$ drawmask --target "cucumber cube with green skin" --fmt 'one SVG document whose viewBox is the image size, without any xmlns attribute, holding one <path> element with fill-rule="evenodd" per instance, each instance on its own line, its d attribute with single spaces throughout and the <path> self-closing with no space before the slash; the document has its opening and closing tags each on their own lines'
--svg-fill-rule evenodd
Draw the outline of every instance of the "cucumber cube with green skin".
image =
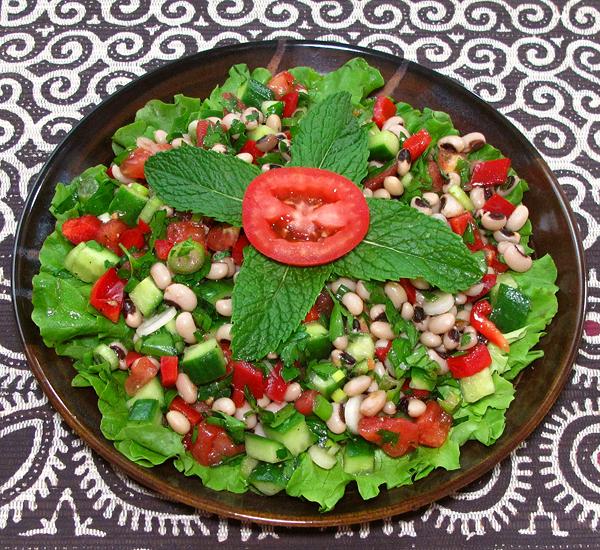
<svg viewBox="0 0 600 550">
<path fill-rule="evenodd" d="M 273 129 L 263 124 L 258 126 L 254 129 L 247 132 L 247 136 L 250 140 L 257 141 L 264 137 L 268 135 L 275 135 L 277 132 Z"/>
<path fill-rule="evenodd" d="M 345 373 L 330 362 L 318 363 L 311 366 L 308 372 L 308 385 L 313 389 L 317 390 L 326 397 L 330 397 L 342 384 L 346 377 Z"/>
<path fill-rule="evenodd" d="M 291 457 L 290 453 L 286 447 L 280 443 L 274 440 L 250 433 L 245 433 L 245 449 L 248 456 L 267 463 L 277 463 Z"/>
<path fill-rule="evenodd" d="M 373 359 L 375 352 L 375 345 L 372 338 L 369 334 L 358 333 L 350 336 L 350 341 L 346 349 L 346 353 L 350 355 L 358 362 L 368 359 Z"/>
<path fill-rule="evenodd" d="M 238 88 L 236 95 L 240 100 L 243 103 L 248 106 L 255 107 L 259 109 L 261 108 L 263 102 L 267 101 L 271 101 L 275 98 L 273 92 L 266 86 L 254 79 L 250 79 Z"/>
<path fill-rule="evenodd" d="M 318 394 L 315 399 L 313 410 L 314 414 L 322 420 L 326 422 L 331 416 L 333 412 L 333 407 L 331 403 L 324 397 L 320 394 Z"/>
<path fill-rule="evenodd" d="M 343 471 L 349 474 L 355 474 L 373 472 L 375 465 L 375 456 L 373 447 L 366 441 L 362 439 L 357 439 L 348 441 L 345 447 L 343 457 Z"/>
<path fill-rule="evenodd" d="M 152 219 L 157 211 L 163 206 L 164 206 L 164 202 L 156 196 L 149 198 L 138 216 L 138 221 L 140 220 L 148 224 L 149 224 Z"/>
<path fill-rule="evenodd" d="M 387 161 L 395 158 L 400 149 L 400 142 L 397 136 L 388 130 L 383 130 L 378 132 L 369 132 L 368 138 L 369 158 L 372 160 Z"/>
<path fill-rule="evenodd" d="M 303 452 L 315 442 L 315 437 L 308 427 L 302 414 L 296 412 L 280 425 L 276 427 L 264 426 L 265 434 L 270 438 L 284 445 L 290 451 L 292 455 L 296 456 Z"/>
<path fill-rule="evenodd" d="M 171 334 L 166 330 L 160 330 L 140 339 L 134 345 L 136 351 L 142 354 L 157 357 L 178 355 L 178 350 Z"/>
<path fill-rule="evenodd" d="M 248 479 L 251 473 L 254 469 L 259 463 L 259 461 L 247 455 L 242 459 L 240 466 L 240 473 L 243 479 Z"/>
<path fill-rule="evenodd" d="M 495 392 L 495 387 L 491 371 L 489 367 L 488 367 L 471 376 L 462 378 L 461 378 L 459 382 L 464 401 L 468 403 L 473 403 Z"/>
<path fill-rule="evenodd" d="M 436 378 L 434 378 L 430 375 L 423 369 L 413 367 L 411 370 L 411 379 L 409 385 L 410 388 L 420 390 L 424 390 L 431 391 L 435 388 L 436 382 Z"/>
<path fill-rule="evenodd" d="M 150 316 L 163 301 L 163 293 L 155 284 L 151 276 L 148 276 L 135 286 L 133 290 L 129 293 L 129 297 L 139 311 L 146 317 Z"/>
<path fill-rule="evenodd" d="M 530 299 L 521 293 L 518 289 L 501 282 L 494 297 L 493 310 L 489 318 L 503 333 L 511 332 L 524 326 L 530 310 Z"/>
<path fill-rule="evenodd" d="M 226 360 L 222 350 L 215 337 L 191 346 L 185 349 L 181 365 L 182 369 L 190 378 L 194 384 L 201 385 L 206 384 L 220 378 L 226 374 Z"/>
<path fill-rule="evenodd" d="M 108 269 L 118 263 L 119 257 L 111 251 L 103 247 L 94 241 L 80 243 L 66 255 L 64 263 L 66 269 L 76 277 L 85 282 L 92 283 L 102 276 Z"/>
<path fill-rule="evenodd" d="M 161 423 L 162 417 L 162 412 L 158 401 L 154 399 L 140 399 L 135 402 L 130 411 L 128 417 L 128 422 L 150 423 L 158 425 Z"/>
<path fill-rule="evenodd" d="M 165 399 L 164 389 L 157 377 L 154 377 L 137 391 L 134 396 L 127 400 L 126 405 L 130 410 L 138 400 L 149 399 L 158 401 L 160 408 L 164 407 Z"/>
<path fill-rule="evenodd" d="M 290 468 L 287 463 L 281 463 L 273 464 L 261 462 L 250 472 L 248 480 L 252 485 L 262 493 L 268 496 L 274 495 L 285 489 L 291 473 Z"/>
<path fill-rule="evenodd" d="M 330 355 L 332 348 L 329 336 L 329 331 L 324 326 L 317 322 L 313 322 L 311 323 L 307 323 L 304 328 L 309 337 L 308 341 L 306 343 L 305 354 L 305 361 L 325 359 Z"/>
<path fill-rule="evenodd" d="M 147 197 L 144 196 L 133 187 L 129 187 L 125 185 L 121 185 L 115 194 L 113 199 L 110 204 L 108 209 L 109 213 L 117 213 L 122 221 L 131 226 L 135 226 L 139 215 L 148 201 Z"/>
</svg>

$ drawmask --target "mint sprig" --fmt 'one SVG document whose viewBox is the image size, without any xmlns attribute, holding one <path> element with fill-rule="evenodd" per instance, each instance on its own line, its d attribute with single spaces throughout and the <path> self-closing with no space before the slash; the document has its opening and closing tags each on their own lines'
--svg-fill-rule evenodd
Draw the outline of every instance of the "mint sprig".
<svg viewBox="0 0 600 550">
<path fill-rule="evenodd" d="M 448 227 L 440 221 L 427 216 L 400 202 L 380 199 L 368 199 L 370 214 L 370 226 L 367 235 L 358 246 L 334 263 L 334 272 L 339 275 L 359 279 L 383 281 L 404 278 L 423 278 L 433 285 L 447 292 L 454 292 L 463 290 L 481 280 L 483 274 L 479 262 L 465 246 L 459 236 L 450 231 Z"/>
<path fill-rule="evenodd" d="M 149 185 L 163 201 L 180 211 L 189 211 L 240 227 L 242 220 L 242 200 L 246 189 L 250 182 L 261 173 L 259 168 L 234 157 L 195 147 L 182 147 L 154 155 L 147 160 L 145 166 L 145 175 Z"/>
<path fill-rule="evenodd" d="M 247 247 L 244 253 L 244 263 L 237 277 L 233 293 L 233 329 L 232 351 L 234 358 L 249 360 L 261 359 L 271 352 L 276 350 L 298 327 L 316 300 L 331 272 L 332 265 L 304 268 L 282 264 L 269 259 L 261 254 L 252 247 Z"/>
<path fill-rule="evenodd" d="M 369 152 L 368 147 L 366 130 L 360 127 L 356 117 L 354 117 L 351 96 L 348 92 L 341 92 L 326 97 L 322 102 L 312 107 L 300 122 L 299 131 L 292 141 L 291 152 L 292 160 L 291 165 L 295 166 L 319 168 L 331 171 L 343 176 L 358 184 L 366 176 Z"/>
</svg>

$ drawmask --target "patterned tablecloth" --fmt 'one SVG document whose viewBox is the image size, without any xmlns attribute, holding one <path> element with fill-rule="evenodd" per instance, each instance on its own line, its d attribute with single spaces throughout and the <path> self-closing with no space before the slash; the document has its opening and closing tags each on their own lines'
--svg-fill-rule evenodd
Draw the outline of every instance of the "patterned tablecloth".
<svg viewBox="0 0 600 550">
<path fill-rule="evenodd" d="M 184 0 L 120 0 L 101 2 L 90 0 L 0 0 L 0 327 L 0 539 L 6 547 L 59 546 L 151 547 L 156 545 L 224 542 L 251 548 L 265 543 L 291 547 L 307 545 L 390 544 L 423 548 L 476 546 L 480 548 L 600 548 L 600 283 L 598 279 L 600 218 L 600 5 L 597 0 L 549 1 L 468 0 L 457 4 L 446 0 L 285 0 L 217 0 L 195 3 Z M 544 155 L 568 195 L 580 225 L 589 269 L 589 300 L 584 339 L 572 375 L 560 399 L 541 426 L 512 456 L 470 488 L 416 513 L 359 526 L 319 531 L 299 531 L 252 526 L 211 516 L 166 501 L 139 486 L 98 458 L 68 429 L 47 402 L 27 366 L 16 334 L 10 298 L 11 245 L 24 199 L 45 159 L 76 121 L 117 88 L 169 60 L 219 45 L 279 37 L 306 38 L 345 42 L 392 52 L 454 77 L 510 118 Z"/>
</svg>

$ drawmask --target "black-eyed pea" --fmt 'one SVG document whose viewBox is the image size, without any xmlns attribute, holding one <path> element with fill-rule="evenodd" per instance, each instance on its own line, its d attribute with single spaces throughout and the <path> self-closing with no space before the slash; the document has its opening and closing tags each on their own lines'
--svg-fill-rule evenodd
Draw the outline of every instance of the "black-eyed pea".
<svg viewBox="0 0 600 550">
<path fill-rule="evenodd" d="M 284 400 L 287 402 L 293 402 L 297 400 L 300 396 L 302 392 L 302 388 L 298 382 L 291 382 L 288 386 L 284 395 Z"/>
<path fill-rule="evenodd" d="M 381 315 L 385 314 L 386 309 L 385 304 L 377 304 L 373 306 L 372 306 L 369 311 L 369 317 L 373 320 L 378 319 Z"/>
<path fill-rule="evenodd" d="M 452 218 L 460 215 L 465 212 L 465 208 L 455 197 L 448 193 L 447 193 L 442 196 L 440 203 L 441 208 L 440 212 L 447 218 Z"/>
<path fill-rule="evenodd" d="M 352 292 L 347 292 L 342 298 L 341 302 L 348 310 L 352 315 L 357 316 L 363 312 L 364 306 L 363 300 L 356 293 Z"/>
<path fill-rule="evenodd" d="M 175 386 L 179 394 L 184 401 L 189 404 L 192 404 L 196 402 L 198 397 L 198 387 L 194 384 L 186 373 L 181 372 L 178 375 Z"/>
<path fill-rule="evenodd" d="M 159 289 L 164 290 L 170 285 L 172 281 L 172 277 L 171 273 L 168 268 L 163 262 L 158 262 L 153 264 L 150 270 L 150 274 L 155 284 Z"/>
<path fill-rule="evenodd" d="M 381 188 L 379 189 L 378 189 L 373 192 L 373 196 L 374 198 L 385 199 L 391 199 L 391 195 L 385 188 Z"/>
<path fill-rule="evenodd" d="M 462 137 L 464 145 L 463 152 L 470 152 L 475 151 L 482 148 L 486 143 L 486 138 L 482 133 L 478 132 L 473 132 L 467 134 Z"/>
<path fill-rule="evenodd" d="M 376 415 L 381 412 L 387 400 L 387 395 L 385 391 L 381 390 L 377 390 L 369 394 L 362 402 L 359 409 L 361 415 L 367 417 L 372 417 Z"/>
<path fill-rule="evenodd" d="M 225 323 L 218 328 L 215 336 L 218 341 L 224 341 L 222 340 L 230 341 L 232 337 L 231 335 L 232 325 L 231 323 Z"/>
<path fill-rule="evenodd" d="M 490 231 L 497 231 L 501 229 L 505 226 L 507 222 L 507 218 L 504 214 L 492 212 L 484 211 L 481 217 L 481 222 L 484 228 Z"/>
<path fill-rule="evenodd" d="M 516 244 L 520 243 L 520 234 L 517 232 L 510 231 L 505 227 L 498 231 L 495 231 L 493 235 L 495 240 L 499 243 L 504 242 L 510 242 Z"/>
<path fill-rule="evenodd" d="M 333 403 L 333 409 L 332 414 L 326 422 L 328 429 L 332 432 L 336 434 L 341 434 L 345 432 L 346 428 L 346 423 L 342 419 L 341 403 Z"/>
<path fill-rule="evenodd" d="M 440 212 L 440 198 L 438 194 L 433 192 L 424 193 L 422 198 L 428 203 L 433 213 Z"/>
<path fill-rule="evenodd" d="M 165 301 L 176 305 L 184 311 L 193 311 L 197 306 L 197 298 L 195 293 L 188 287 L 180 283 L 173 283 L 166 288 L 164 292 L 164 299 Z"/>
<path fill-rule="evenodd" d="M 455 153 L 460 153 L 464 150 L 465 146 L 464 140 L 460 136 L 454 135 L 449 135 L 441 138 L 438 142 L 438 147 Z"/>
<path fill-rule="evenodd" d="M 426 404 L 421 400 L 417 398 L 411 398 L 408 403 L 408 415 L 413 418 L 417 418 L 425 412 L 426 408 Z"/>
<path fill-rule="evenodd" d="M 453 327 L 443 336 L 443 340 L 442 344 L 447 351 L 452 351 L 458 348 L 460 341 L 461 337 L 460 333 L 457 329 Z"/>
<path fill-rule="evenodd" d="M 517 206 L 508 219 L 505 227 L 509 230 L 515 232 L 520 230 L 524 225 L 527 221 L 529 217 L 529 209 L 524 205 L 522 204 Z"/>
<path fill-rule="evenodd" d="M 384 292 L 390 300 L 396 309 L 400 309 L 404 303 L 406 303 L 408 298 L 406 292 L 403 287 L 399 283 L 393 282 L 387 282 L 384 287 Z"/>
<path fill-rule="evenodd" d="M 484 205 L 486 201 L 484 187 L 478 186 L 472 189 L 469 194 L 470 199 L 474 206 L 476 210 L 480 210 Z"/>
<path fill-rule="evenodd" d="M 428 331 L 436 335 L 440 335 L 445 333 L 451 329 L 454 325 L 455 321 L 455 315 L 449 312 L 430 317 L 428 325 Z"/>
<path fill-rule="evenodd" d="M 383 339 L 390 340 L 394 338 L 394 333 L 390 324 L 390 323 L 383 321 L 373 321 L 370 326 L 370 331 L 373 336 L 378 339 Z"/>
<path fill-rule="evenodd" d="M 429 331 L 425 331 L 421 333 L 419 340 L 425 346 L 429 348 L 435 348 L 442 344 L 442 339 L 440 335 Z"/>
<path fill-rule="evenodd" d="M 395 176 L 387 176 L 383 182 L 384 187 L 388 192 L 392 196 L 401 196 L 404 192 L 404 186 L 399 178 Z"/>
<path fill-rule="evenodd" d="M 400 125 L 403 126 L 404 124 L 404 120 L 402 117 L 398 116 L 392 116 L 385 121 L 382 126 L 382 130 L 387 130 L 392 126 L 396 125 Z"/>
<path fill-rule="evenodd" d="M 531 258 L 525 254 L 523 249 L 520 245 L 510 244 L 510 246 L 504 250 L 503 255 L 504 260 L 509 268 L 517 272 L 527 272 L 531 267 L 533 262 Z"/>
<path fill-rule="evenodd" d="M 368 301 L 370 298 L 370 293 L 363 281 L 358 281 L 358 282 L 356 286 L 356 292 L 363 301 Z"/>
<path fill-rule="evenodd" d="M 185 343 L 190 344 L 195 344 L 197 341 L 195 334 L 197 328 L 194 320 L 190 312 L 181 312 L 177 317 L 175 321 L 175 327 L 178 334 L 184 339 Z"/>
</svg>

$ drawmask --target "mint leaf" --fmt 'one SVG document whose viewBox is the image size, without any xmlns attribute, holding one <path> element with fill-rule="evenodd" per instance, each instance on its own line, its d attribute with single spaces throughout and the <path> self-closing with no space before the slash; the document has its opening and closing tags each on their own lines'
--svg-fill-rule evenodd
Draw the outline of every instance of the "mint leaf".
<svg viewBox="0 0 600 550">
<path fill-rule="evenodd" d="M 244 263 L 239 273 L 233 293 L 233 334 L 232 349 L 234 357 L 247 360 L 253 360 L 262 358 L 279 347 L 298 327 L 314 303 L 331 272 L 331 265 L 305 268 L 291 266 L 278 263 L 262 255 L 252 247 L 247 247 L 244 256 Z"/>
<path fill-rule="evenodd" d="M 365 130 L 361 128 L 353 114 L 353 109 L 350 93 L 342 92 L 327 97 L 320 103 L 311 108 L 301 121 L 298 133 L 292 142 L 291 153 L 292 159 L 291 166 L 298 166 L 319 168 L 335 172 L 359 184 L 367 173 L 368 152 L 367 137 Z"/>
<path fill-rule="evenodd" d="M 145 174 L 149 185 L 161 199 L 178 210 L 198 213 L 235 226 L 241 226 L 242 199 L 249 183 L 260 174 L 260 169 L 234 157 L 194 147 L 182 147 L 153 155 L 147 160 L 145 166 Z"/>
<path fill-rule="evenodd" d="M 396 280 L 400 278 L 423 278 L 433 285 L 447 292 L 454 292 L 466 289 L 480 280 L 483 274 L 476 259 L 462 242 L 459 236 L 451 232 L 449 228 L 441 222 L 425 215 L 412 208 L 397 201 L 377 199 L 369 199 L 370 219 L 370 228 L 364 240 L 353 250 L 334 263 L 334 272 L 339 275 L 358 279 L 383 280 Z"/>
</svg>

